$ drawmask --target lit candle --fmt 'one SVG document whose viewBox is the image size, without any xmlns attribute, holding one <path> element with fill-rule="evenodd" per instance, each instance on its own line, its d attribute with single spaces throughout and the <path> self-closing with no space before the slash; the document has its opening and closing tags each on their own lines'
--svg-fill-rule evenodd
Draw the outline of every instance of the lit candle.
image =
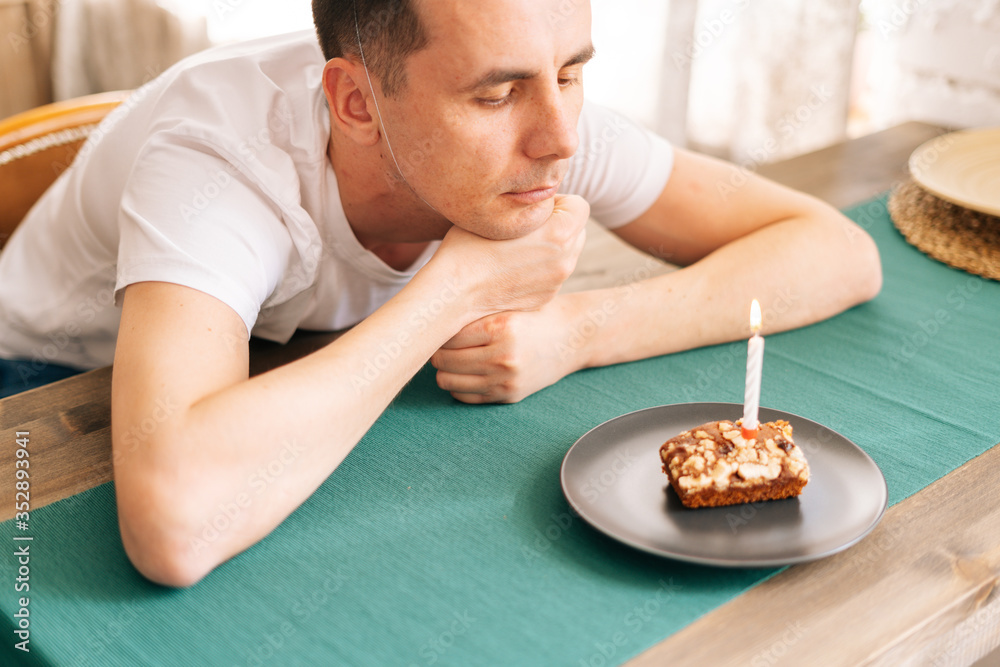
<svg viewBox="0 0 1000 667">
<path fill-rule="evenodd" d="M 761 324 L 762 320 L 760 307 L 758 302 L 755 298 L 752 302 L 750 319 L 752 335 L 748 342 L 748 348 L 745 387 L 744 412 L 741 427 L 743 437 L 747 439 L 756 438 L 758 425 L 758 415 L 764 346 L 764 340 L 760 335 Z"/>
</svg>

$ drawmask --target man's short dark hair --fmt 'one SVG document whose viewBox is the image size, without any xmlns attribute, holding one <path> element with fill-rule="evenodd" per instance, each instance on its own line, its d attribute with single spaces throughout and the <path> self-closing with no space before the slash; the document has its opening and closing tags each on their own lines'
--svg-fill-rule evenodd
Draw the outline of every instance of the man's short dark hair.
<svg viewBox="0 0 1000 667">
<path fill-rule="evenodd" d="M 391 97 L 406 87 L 405 59 L 412 53 L 426 46 L 427 38 L 411 0 L 312 0 L 313 17 L 320 46 L 327 60 L 339 57 L 360 57 L 358 42 L 359 33 L 364 51 L 364 59 L 374 75 L 379 79 L 384 94 Z"/>
</svg>

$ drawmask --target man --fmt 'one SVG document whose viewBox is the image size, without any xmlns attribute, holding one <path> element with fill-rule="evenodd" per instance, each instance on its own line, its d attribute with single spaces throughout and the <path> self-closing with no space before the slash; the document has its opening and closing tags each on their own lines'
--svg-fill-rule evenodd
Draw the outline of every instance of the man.
<svg viewBox="0 0 1000 667">
<path fill-rule="evenodd" d="M 767 319 L 771 332 L 812 323 L 873 297 L 881 287 L 878 254 L 870 238 L 832 208 L 756 177 L 721 199 L 716 185 L 730 182 L 735 167 L 679 150 L 583 100 L 582 67 L 593 53 L 588 2 L 568 8 L 556 0 L 346 2 L 313 2 L 322 56 L 299 35 L 206 52 L 167 72 L 102 129 L 102 133 L 15 234 L 0 263 L 2 284 L 42 261 L 42 237 L 57 238 L 59 221 L 74 217 L 78 251 L 47 270 L 42 289 L 58 293 L 60 317 L 39 325 L 42 290 L 27 299 L 3 299 L 9 339 L 0 356 L 29 350 L 79 309 L 81 280 L 90 294 L 112 283 L 122 311 L 105 304 L 56 361 L 79 367 L 98 364 L 113 349 L 112 435 L 120 526 L 126 552 L 144 576 L 167 585 L 188 586 L 271 531 L 330 475 L 409 379 L 430 358 L 440 387 L 465 403 L 515 402 L 583 367 L 607 365 L 745 337 L 747 305 L 754 295 L 765 303 L 794 281 L 796 306 Z M 555 296 L 581 249 L 589 201 L 595 216 L 628 242 L 690 267 L 639 284 L 626 300 L 610 290 Z M 248 334 L 285 341 L 296 328 L 333 329 L 356 324 L 345 336 L 301 360 L 248 380 Z M 293 442 L 296 462 L 270 481 L 266 501 L 241 514 L 213 542 L 191 547 L 207 519 L 246 490 L 247 479 Z M 616 314 L 581 345 L 567 346 L 592 309 L 617 298 Z M 609 122 L 621 132 L 604 150 L 586 150 Z M 375 378 L 364 369 L 393 344 L 393 363 Z"/>
</svg>

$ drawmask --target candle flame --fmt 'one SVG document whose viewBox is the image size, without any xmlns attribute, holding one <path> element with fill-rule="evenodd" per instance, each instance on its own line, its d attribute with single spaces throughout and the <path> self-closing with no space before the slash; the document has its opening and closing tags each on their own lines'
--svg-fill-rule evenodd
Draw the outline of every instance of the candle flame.
<svg viewBox="0 0 1000 667">
<path fill-rule="evenodd" d="M 751 330 L 754 335 L 758 334 L 761 328 L 762 318 L 759 302 L 755 299 L 753 299 L 751 306 L 750 320 Z"/>
</svg>

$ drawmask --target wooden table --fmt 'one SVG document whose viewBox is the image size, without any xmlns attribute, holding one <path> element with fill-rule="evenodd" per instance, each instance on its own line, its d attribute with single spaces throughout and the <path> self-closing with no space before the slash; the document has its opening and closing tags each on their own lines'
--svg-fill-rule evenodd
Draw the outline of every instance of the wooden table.
<svg viewBox="0 0 1000 667">
<path fill-rule="evenodd" d="M 970 664 L 1000 644 L 1000 506 L 996 493 L 1000 452 L 999 445 L 889 510 L 878 528 L 859 545 L 825 560 L 791 567 L 707 615 L 629 662 L 632 667 L 651 665 L 841 665 Z M 0 438 L 13 443 L 15 430 L 31 431 L 33 510 L 111 480 L 110 409 L 110 367 L 0 400 Z M 878 194 L 905 176 L 906 158 L 917 145 L 943 132 L 939 127 L 910 123 L 760 169 L 760 173 L 844 207 Z M 604 286 L 671 270 L 667 266 L 629 248 L 605 231 L 592 227 L 588 246 L 567 290 Z M 255 374 L 313 351 L 336 337 L 337 333 L 298 333 L 286 347 L 254 340 L 251 353 L 251 371 Z M 0 485 L 0 520 L 13 517 L 13 486 Z M 0 479 L 13 479 L 13 447 L 3 447 L 0 462 Z"/>
<path fill-rule="evenodd" d="M 969 665 L 1000 645 L 1000 484 L 1000 444 L 890 509 L 874 532 L 857 546 L 827 559 L 791 567 L 703 617 L 628 663 L 630 667 L 670 664 L 687 665 Z M 759 169 L 762 175 L 811 193 L 841 208 L 872 197 L 907 177 L 905 162 L 914 148 L 944 131 L 918 122 L 907 124 Z M 994 652 L 980 664 L 1000 666 L 1000 654 Z"/>
</svg>

